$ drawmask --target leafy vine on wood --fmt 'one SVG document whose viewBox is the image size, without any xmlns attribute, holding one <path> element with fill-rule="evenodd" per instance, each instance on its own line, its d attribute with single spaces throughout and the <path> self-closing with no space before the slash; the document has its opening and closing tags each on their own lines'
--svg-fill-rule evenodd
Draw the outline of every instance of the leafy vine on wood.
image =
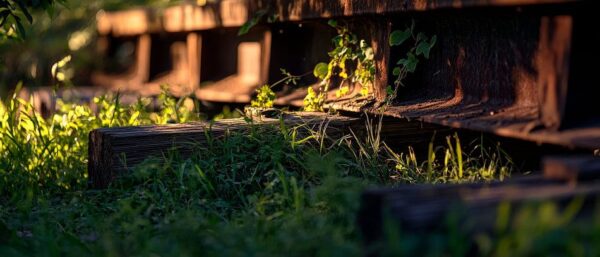
<svg viewBox="0 0 600 257">
<path fill-rule="evenodd" d="M 396 30 L 392 32 L 389 37 L 389 45 L 392 47 L 405 46 L 412 41 L 412 45 L 408 45 L 405 57 L 398 60 L 392 72 L 395 77 L 393 85 L 386 88 L 387 93 L 386 104 L 390 104 L 397 96 L 399 87 L 404 85 L 403 81 L 409 73 L 414 73 L 419 63 L 419 58 L 422 57 L 426 59 L 429 59 L 431 49 L 435 46 L 438 37 L 434 35 L 430 38 L 422 32 L 415 35 L 415 22 L 413 21 L 410 27 L 403 30 Z"/>
<path fill-rule="evenodd" d="M 360 94 L 367 97 L 371 92 L 370 88 L 372 87 L 375 75 L 374 52 L 364 39 L 360 39 L 353 33 L 350 30 L 346 24 L 339 24 L 336 20 L 331 20 L 327 23 L 332 27 L 335 28 L 338 34 L 332 40 L 334 47 L 328 54 L 330 58 L 329 63 L 318 63 L 315 67 L 313 73 L 320 81 L 318 92 L 310 88 L 308 93 L 304 101 L 304 109 L 308 111 L 322 111 L 324 103 L 327 99 L 327 93 L 332 86 L 338 86 L 336 97 L 341 97 L 350 93 L 350 86 L 358 84 L 361 86 Z"/>
</svg>

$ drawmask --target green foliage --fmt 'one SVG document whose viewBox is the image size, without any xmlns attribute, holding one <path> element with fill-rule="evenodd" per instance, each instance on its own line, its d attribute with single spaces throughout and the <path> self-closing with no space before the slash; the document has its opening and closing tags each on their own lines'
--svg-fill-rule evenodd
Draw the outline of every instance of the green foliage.
<svg viewBox="0 0 600 257">
<path fill-rule="evenodd" d="M 364 249 L 355 222 L 361 190 L 370 185 L 430 182 L 434 183 L 476 181 L 502 178 L 509 170 L 502 169 L 510 164 L 500 150 L 489 151 L 481 142 L 473 147 L 463 145 L 456 136 L 448 138 L 448 145 L 436 147 L 430 144 L 428 157 L 420 164 L 414 152 L 396 153 L 380 140 L 381 119 L 376 126 L 368 122 L 366 134 L 336 139 L 328 137 L 322 130 L 309 130 L 304 126 L 251 126 L 247 131 L 231 133 L 221 138 L 210 138 L 207 143 L 196 145 L 191 155 L 184 158 L 172 152 L 159 159 L 149 159 L 106 190 L 85 190 L 85 155 L 87 132 L 93 127 L 154 123 L 142 100 L 133 106 L 121 106 L 117 97 L 98 97 L 99 115 L 94 115 L 88 107 L 63 104 L 57 114 L 46 120 L 34 112 L 28 103 L 14 97 L 1 106 L 2 133 L 0 139 L 0 164 L 2 196 L 0 200 L 0 255 L 5 256 L 150 256 L 236 256 L 240 255 L 279 256 L 284 253 L 291 256 L 362 256 L 376 249 L 382 256 L 415 255 L 436 256 L 464 256 L 475 243 L 483 256 L 529 256 L 562 253 L 579 256 L 593 256 L 597 251 L 598 226 L 585 230 L 572 226 L 571 219 L 581 206 L 575 203 L 564 212 L 558 213 L 555 207 L 543 205 L 541 209 L 524 209 L 509 226 L 508 212 L 501 207 L 496 233 L 478 235 L 473 239 L 461 233 L 450 219 L 447 231 L 423 235 L 403 234 L 394 229 L 397 225 L 386 226 L 386 239 L 374 249 Z M 162 100 L 177 111 L 175 101 Z"/>
<path fill-rule="evenodd" d="M 250 126 L 246 131 L 234 132 L 195 146 L 191 155 L 184 158 L 172 152 L 159 159 L 149 159 L 121 178 L 107 190 L 84 190 L 85 181 L 79 181 L 79 186 L 54 188 L 52 180 L 65 181 L 66 176 L 78 176 L 73 170 L 49 166 L 55 173 L 47 178 L 49 183 L 35 185 L 40 193 L 34 197 L 26 190 L 28 181 L 15 181 L 17 177 L 43 171 L 7 166 L 6 162 L 1 162 L 3 187 L 12 179 L 12 200 L 4 193 L 0 200 L 0 256 L 282 256 L 362 256 L 376 250 L 383 256 L 465 256 L 472 245 L 477 244 L 483 256 L 543 256 L 549 253 L 580 253 L 580 249 L 585 249 L 585 256 L 595 256 L 599 229 L 574 231 L 570 221 L 578 209 L 577 204 L 560 214 L 547 206 L 543 211 L 526 211 L 518 216 L 510 227 L 507 218 L 499 218 L 496 234 L 482 234 L 472 238 L 461 233 L 449 218 L 447 230 L 425 234 L 400 233 L 397 224 L 387 224 L 384 240 L 373 249 L 364 249 L 355 221 L 361 191 L 368 186 L 429 181 L 439 183 L 499 178 L 497 173 L 491 177 L 480 176 L 469 178 L 472 163 L 455 136 L 449 146 L 431 147 L 427 161 L 417 166 L 432 167 L 421 170 L 396 170 L 397 162 L 388 154 L 391 150 L 379 138 L 379 124 L 365 134 L 335 139 L 327 136 L 322 129 L 311 130 L 302 125 L 296 127 L 280 126 Z M 64 121 L 59 114 L 52 119 L 80 129 L 89 123 L 120 124 L 138 124 L 152 121 L 133 117 L 137 107 L 119 107 L 118 100 L 108 101 L 98 98 L 104 117 L 96 117 L 85 107 L 69 105 L 71 109 L 60 111 L 68 116 Z M 431 152 L 442 153 L 451 150 L 463 156 L 463 178 L 430 161 L 438 159 Z M 67 135 L 58 140 L 79 141 L 86 129 L 62 130 Z M 72 152 L 62 149 L 63 154 L 81 158 L 71 160 L 83 174 L 85 159 L 77 150 Z M 15 116 L 10 99 L 3 109 L 3 120 Z M 22 130 L 24 125 L 16 126 L 22 131 L 2 136 L 21 134 L 25 138 L 33 136 L 33 130 Z M 17 129 L 10 123 L 4 123 L 3 131 Z M 3 158 L 12 149 L 2 148 Z M 2 146 L 11 141 L 3 136 Z M 143 112 L 136 117 L 150 117 Z M 509 228 L 528 228 L 524 230 L 513 230 Z"/>
<path fill-rule="evenodd" d="M 263 86 L 259 88 L 256 90 L 257 94 L 256 99 L 251 101 L 251 106 L 253 107 L 266 109 L 267 108 L 272 108 L 276 97 L 275 93 L 272 91 L 270 86 L 268 85 L 263 85 Z"/>
<path fill-rule="evenodd" d="M 0 194 L 0 198 L 24 197 L 42 191 L 81 189 L 86 186 L 87 145 L 89 132 L 98 127 L 132 126 L 147 124 L 164 124 L 170 122 L 185 122 L 191 120 L 198 119 L 196 115 L 181 106 L 182 100 L 177 101 L 173 98 L 164 94 L 159 97 L 161 106 L 159 113 L 150 113 L 147 106 L 150 100 L 140 98 L 136 104 L 129 106 L 125 106 L 120 103 L 119 95 L 99 97 L 93 100 L 98 109 L 97 113 L 93 112 L 88 106 L 66 103 L 59 100 L 56 112 L 47 120 L 35 111 L 32 104 L 17 97 L 16 93 L 5 102 L 0 102 Z"/>
<path fill-rule="evenodd" d="M 56 163 L 55 159 L 59 153 L 71 157 L 72 169 L 65 169 L 65 165 L 34 169 L 10 166 L 6 161 L 0 163 L 5 191 L 0 198 L 0 252 L 3 256 L 28 256 L 45 254 L 49 256 L 146 256 L 150 255 L 169 256 L 225 256 L 240 255 L 279 256 L 283 253 L 293 256 L 361 256 L 365 255 L 355 223 L 360 194 L 365 187 L 374 184 L 391 184 L 412 182 L 404 177 L 395 177 L 394 164 L 382 160 L 388 159 L 375 130 L 363 141 L 361 136 L 352 137 L 330 138 L 320 129 L 312 130 L 303 125 L 288 127 L 282 124 L 278 127 L 252 126 L 246 131 L 231 133 L 219 138 L 210 138 L 207 143 L 196 145 L 191 155 L 185 158 L 170 152 L 160 159 L 150 159 L 134 168 L 132 173 L 126 174 L 108 189 L 99 191 L 85 190 L 85 155 L 80 154 L 85 148 L 85 143 L 72 151 L 62 148 L 53 155 L 46 155 L 44 160 Z M 143 103 L 128 107 L 120 106 L 117 98 L 112 101 L 97 99 L 101 115 L 96 116 L 86 107 L 71 105 L 52 118 L 53 124 L 63 123 L 74 129 L 56 137 L 63 145 L 84 140 L 90 128 L 102 124 L 111 126 L 145 124 L 150 116 L 139 108 Z M 38 176 L 31 181 L 16 180 L 21 176 L 38 175 L 44 171 L 52 171 L 44 184 Z M 10 136 L 32 137 L 36 128 L 2 134 Z M 2 148 L 3 157 L 19 158 L 7 155 L 15 146 L 4 136 L 0 142 L 12 149 Z M 8 103 L 7 117 L 19 112 Z M 13 123 L 2 123 L 8 131 L 15 128 Z M 31 184 L 35 184 L 36 193 L 26 193 Z M 33 157 L 33 153 L 19 152 L 23 156 Z M 380 161 L 368 163 L 367 158 Z M 65 186 L 72 179 L 73 186 Z M 77 108 L 83 114 L 75 115 Z M 363 150 L 355 149 L 360 144 Z"/>
<path fill-rule="evenodd" d="M 298 82 L 302 77 L 308 75 L 306 74 L 298 75 L 294 75 L 284 69 L 279 69 L 284 77 L 271 85 L 264 85 L 256 90 L 257 95 L 251 102 L 251 107 L 261 109 L 272 108 L 277 95 L 273 92 L 272 88 L 280 84 L 294 85 L 294 86 L 298 84 Z"/>
<path fill-rule="evenodd" d="M 11 0 L 0 0 L 0 35 L 10 38 L 23 37 L 27 34 L 23 24 L 25 20 L 31 25 L 33 22 L 32 10 L 37 9 L 41 9 L 46 11 L 51 16 L 53 15 L 55 3 L 64 4 L 65 0 L 41 0 L 33 1 Z"/>
<path fill-rule="evenodd" d="M 411 39 L 413 43 L 412 46 L 408 46 L 406 52 L 406 57 L 402 58 L 397 61 L 396 66 L 392 71 L 392 75 L 396 76 L 393 87 L 389 85 L 386 89 L 387 95 L 386 103 L 391 103 L 397 95 L 399 87 L 403 85 L 403 80 L 407 77 L 408 73 L 414 73 L 416 70 L 419 63 L 419 57 L 429 58 L 431 49 L 435 46 L 438 37 L 435 35 L 429 38 L 423 33 L 418 33 L 415 37 L 415 25 L 414 20 L 410 27 L 403 30 L 396 30 L 391 33 L 389 37 L 389 45 L 393 47 L 397 46 L 401 46 Z"/>
<path fill-rule="evenodd" d="M 313 75 L 317 78 L 321 80 L 324 80 L 327 76 L 329 73 L 329 65 L 326 63 L 318 63 L 315 67 L 313 73 Z"/>
<path fill-rule="evenodd" d="M 183 123 L 200 119 L 198 113 L 195 113 L 195 107 L 199 105 L 195 101 L 188 97 L 177 99 L 168 94 L 168 85 L 161 85 L 161 93 L 158 98 L 161 107 L 159 113 L 150 115 L 150 121 L 155 124 L 178 123 Z"/>
<path fill-rule="evenodd" d="M 319 111 L 323 111 L 323 108 L 325 100 L 325 94 L 321 93 L 317 94 L 313 88 L 312 87 L 308 87 L 307 92 L 307 94 L 303 100 L 303 107 L 304 111 L 314 112 Z"/>
<path fill-rule="evenodd" d="M 404 30 L 396 30 L 391 33 L 389 37 L 389 45 L 392 46 L 398 46 L 405 42 L 405 41 L 411 37 L 412 32 L 411 28 L 408 28 Z"/>
<path fill-rule="evenodd" d="M 597 256 L 600 252 L 600 216 L 597 202 L 595 205 L 596 209 L 591 220 L 577 221 L 573 218 L 581 212 L 584 202 L 584 198 L 575 198 L 565 207 L 550 201 L 544 201 L 525 205 L 510 213 L 514 207 L 507 203 L 500 205 L 497 212 L 497 222 L 493 233 L 482 233 L 475 236 L 474 240 L 482 256 L 506 257 L 511 256 Z"/>
<path fill-rule="evenodd" d="M 248 33 L 250 30 L 252 28 L 258 24 L 268 12 L 269 11 L 262 9 L 264 10 L 259 10 L 255 13 L 253 17 L 244 23 L 240 28 L 238 32 L 238 36 L 244 35 Z"/>
<path fill-rule="evenodd" d="M 331 138 L 324 131 L 326 124 L 312 130 L 305 125 L 251 126 L 244 131 L 233 132 L 197 145 L 185 158 L 173 152 L 145 161 L 104 190 L 86 190 L 85 168 L 88 131 L 99 126 L 121 126 L 184 121 L 180 107 L 186 105 L 168 96 L 161 96 L 162 107 L 173 111 L 153 113 L 147 111 L 147 102 L 143 99 L 130 106 L 121 105 L 118 96 L 96 98 L 97 114 L 85 106 L 62 103 L 56 114 L 46 120 L 35 112 L 30 104 L 13 96 L 0 106 L 0 256 L 7 256 L 280 256 L 363 256 L 376 249 L 384 256 L 447 256 L 464 256 L 473 244 L 479 246 L 483 256 L 527 256 L 550 253 L 544 242 L 560 242 L 558 252 L 577 253 L 584 247 L 588 256 L 595 256 L 598 230 L 572 230 L 570 219 L 578 210 L 577 203 L 560 214 L 547 207 L 541 212 L 535 211 L 515 216 L 514 225 L 508 226 L 509 218 L 499 218 L 497 234 L 483 234 L 471 239 L 450 222 L 448 231 L 424 235 L 402 234 L 396 225 L 386 226 L 386 239 L 373 249 L 364 249 L 355 221 L 361 192 L 367 186 L 412 183 L 452 183 L 500 179 L 511 171 L 510 159 L 499 148 L 487 147 L 481 142 L 463 144 L 457 136 L 449 137 L 446 145 L 436 146 L 431 142 L 427 157 L 419 162 L 415 151 L 399 152 L 388 147 L 380 138 L 381 118 L 376 125 L 368 121 L 366 133 Z M 577 231 L 576 239 L 562 238 L 569 231 Z M 541 223 L 524 223 L 537 218 Z M 512 226 L 528 230 L 511 230 Z"/>
<path fill-rule="evenodd" d="M 443 146 L 436 146 L 432 143 L 430 143 L 426 160 L 420 163 L 414 151 L 410 146 L 407 153 L 403 153 L 397 154 L 390 151 L 391 159 L 395 160 L 397 175 L 406 179 L 404 180 L 415 182 L 438 183 L 453 183 L 469 181 L 485 181 L 495 179 L 502 180 L 510 175 L 513 171 L 513 164 L 509 156 L 498 146 L 489 146 L 483 142 L 483 138 L 479 141 L 471 142 L 470 147 L 471 151 L 468 153 L 463 152 L 463 147 L 458 136 L 456 135 L 446 137 L 447 145 Z"/>
<path fill-rule="evenodd" d="M 350 31 L 347 25 L 340 25 L 336 20 L 331 20 L 327 23 L 332 27 L 335 28 L 338 34 L 332 40 L 334 47 L 328 54 L 330 58 L 329 63 L 318 63 L 313 70 L 313 75 L 321 81 L 316 97 L 313 93 L 306 96 L 305 102 L 318 105 L 309 107 L 312 110 L 322 110 L 327 97 L 327 93 L 332 86 L 338 86 L 338 90 L 336 94 L 338 98 L 345 95 L 350 91 L 349 84 L 359 84 L 361 87 L 360 94 L 364 96 L 368 96 L 375 76 L 374 53 L 372 49 L 363 38 L 359 40 L 357 36 Z"/>
<path fill-rule="evenodd" d="M 127 55 L 120 55 L 116 58 L 97 58 L 97 36 L 95 19 L 96 15 L 106 11 L 119 10 L 136 6 L 142 6 L 150 8 L 158 8 L 181 2 L 180 0 L 68 0 L 7 0 L 12 3 L 22 2 L 30 12 L 33 21 L 31 24 L 22 13 L 18 6 L 14 5 L 13 13 L 20 17 L 26 37 L 21 36 L 18 27 L 13 24 L 11 29 L 12 16 L 7 19 L 4 26 L 0 26 L 0 97 L 4 99 L 9 96 L 15 85 L 21 81 L 28 87 L 55 85 L 58 81 L 51 71 L 52 66 L 66 56 L 72 56 L 69 65 L 62 70 L 66 78 L 65 83 L 58 84 L 68 84 L 69 80 L 76 84 L 89 84 L 89 76 L 91 71 L 106 70 L 110 72 L 118 72 L 127 65 L 125 60 Z M 121 53 L 128 53 L 130 44 L 123 44 L 121 48 L 116 49 Z M 3 15 L 8 11 L 0 7 Z M 45 3 L 53 3 L 45 7 Z"/>
<path fill-rule="evenodd" d="M 216 121 L 224 119 L 238 118 L 242 117 L 242 112 L 238 109 L 231 110 L 231 109 L 228 105 L 224 106 L 221 112 L 213 117 L 213 120 Z"/>
</svg>

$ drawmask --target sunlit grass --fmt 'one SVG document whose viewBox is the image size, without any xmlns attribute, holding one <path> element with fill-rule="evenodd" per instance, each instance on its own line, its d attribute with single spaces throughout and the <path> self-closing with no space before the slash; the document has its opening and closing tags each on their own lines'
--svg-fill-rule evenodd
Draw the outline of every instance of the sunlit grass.
<svg viewBox="0 0 600 257">
<path fill-rule="evenodd" d="M 46 120 L 34 111 L 28 103 L 14 97 L 0 104 L 0 192 L 0 256 L 361 256 L 374 249 L 365 249 L 355 224 L 361 190 L 370 186 L 412 183 L 454 183 L 503 179 L 513 169 L 508 155 L 495 146 L 489 147 L 480 142 L 465 144 L 456 136 L 449 137 L 444 145 L 430 144 L 428 154 L 419 157 L 411 147 L 405 151 L 392 150 L 380 137 L 380 127 L 368 121 L 367 130 L 333 138 L 325 133 L 326 124 L 315 130 L 306 130 L 306 126 L 251 126 L 248 130 L 209 140 L 209 144 L 196 145 L 192 155 L 185 158 L 173 152 L 160 159 L 149 159 L 104 190 L 86 190 L 87 134 L 96 127 L 183 122 L 199 118 L 198 114 L 183 106 L 184 101 L 162 95 L 162 109 L 157 112 L 149 112 L 143 99 L 131 106 L 119 104 L 118 96 L 95 99 L 100 111 L 94 112 L 87 106 L 62 103 L 56 113 Z M 394 256 L 403 253 L 408 256 L 431 254 L 435 256 L 458 253 L 475 243 L 456 239 L 466 237 L 455 231 L 425 237 L 405 234 L 379 246 L 383 255 Z M 506 244 L 484 234 L 476 239 L 486 255 L 501 255 Z M 569 222 L 563 222 L 553 228 L 570 231 Z M 530 241 L 535 243 L 540 234 L 536 231 Z M 593 238 L 593 231 L 581 238 Z M 589 241 L 582 240 L 580 245 L 588 245 Z M 510 239 L 511 234 L 501 234 Z"/>
</svg>

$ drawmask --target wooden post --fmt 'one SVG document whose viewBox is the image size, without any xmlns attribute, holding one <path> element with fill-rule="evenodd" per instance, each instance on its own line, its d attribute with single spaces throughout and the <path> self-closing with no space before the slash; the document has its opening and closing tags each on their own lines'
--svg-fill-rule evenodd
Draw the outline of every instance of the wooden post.
<svg viewBox="0 0 600 257">
<path fill-rule="evenodd" d="M 272 38 L 271 31 L 269 30 L 265 30 L 263 34 L 263 37 L 260 43 L 261 43 L 261 50 L 260 73 L 260 83 L 263 84 L 268 83 L 269 76 L 269 72 L 271 53 L 271 46 Z"/>
<path fill-rule="evenodd" d="M 548 128 L 555 130 L 559 128 L 563 119 L 566 103 L 568 84 L 569 64 L 569 60 L 571 48 L 571 37 L 573 24 L 573 20 L 572 16 L 563 15 L 565 16 L 543 17 L 541 22 L 538 59 L 537 58 L 538 74 L 538 80 L 540 91 L 540 108 L 541 122 Z"/>
<path fill-rule="evenodd" d="M 199 87 L 200 83 L 201 54 L 202 44 L 202 38 L 200 34 L 195 32 L 192 32 L 187 35 L 187 46 L 188 58 L 189 80 L 189 87 L 195 90 Z"/>
<path fill-rule="evenodd" d="M 380 18 L 372 21 L 371 40 L 371 46 L 374 52 L 374 58 L 376 71 L 375 78 L 373 85 L 374 94 L 377 101 L 381 102 L 385 100 L 387 94 L 386 89 L 389 84 L 388 80 L 389 74 L 388 68 L 389 64 L 390 53 L 389 36 L 391 32 L 392 25 L 389 19 Z"/>
</svg>

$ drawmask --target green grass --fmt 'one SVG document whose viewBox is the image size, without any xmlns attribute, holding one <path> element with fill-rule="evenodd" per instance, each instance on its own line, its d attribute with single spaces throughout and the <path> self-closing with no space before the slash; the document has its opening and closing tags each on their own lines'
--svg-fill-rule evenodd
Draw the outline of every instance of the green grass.
<svg viewBox="0 0 600 257">
<path fill-rule="evenodd" d="M 535 256 L 531 253 L 549 253 L 550 248 L 538 245 L 549 240 L 564 242 L 550 253 L 572 253 L 584 248 L 584 257 L 598 253 L 599 221 L 592 229 L 582 230 L 565 217 L 562 222 L 551 222 L 563 213 L 549 207 L 533 208 L 514 224 L 527 223 L 532 229 L 514 234 L 502 230 L 497 234 L 477 236 L 468 241 L 450 221 L 446 231 L 434 232 L 427 236 L 402 234 L 392 228 L 385 239 L 374 249 L 365 249 L 355 223 L 361 191 L 368 186 L 391 186 L 409 183 L 455 183 L 499 179 L 509 175 L 511 168 L 510 158 L 496 147 L 485 147 L 482 143 L 464 145 L 457 136 L 449 137 L 445 146 L 430 145 L 428 155 L 420 160 L 412 149 L 397 153 L 380 140 L 377 126 L 363 134 L 352 134 L 339 138 L 328 137 L 321 131 L 300 134 L 301 128 L 281 126 L 263 127 L 251 126 L 249 130 L 213 139 L 202 145 L 197 145 L 193 155 L 183 159 L 174 152 L 161 159 L 149 159 L 105 190 L 88 190 L 86 174 L 87 133 L 96 127 L 178 122 L 197 119 L 198 115 L 181 107 L 184 102 L 162 95 L 163 109 L 156 113 L 147 112 L 143 100 L 132 106 L 120 105 L 117 98 L 101 98 L 97 100 L 100 109 L 98 114 L 83 106 L 65 104 L 48 120 L 35 113 L 27 103 L 15 98 L 10 99 L 0 106 L 0 256 L 362 256 L 373 250 L 388 256 L 462 256 L 476 244 L 485 256 Z M 536 219 L 538 214 L 548 219 Z"/>
</svg>

